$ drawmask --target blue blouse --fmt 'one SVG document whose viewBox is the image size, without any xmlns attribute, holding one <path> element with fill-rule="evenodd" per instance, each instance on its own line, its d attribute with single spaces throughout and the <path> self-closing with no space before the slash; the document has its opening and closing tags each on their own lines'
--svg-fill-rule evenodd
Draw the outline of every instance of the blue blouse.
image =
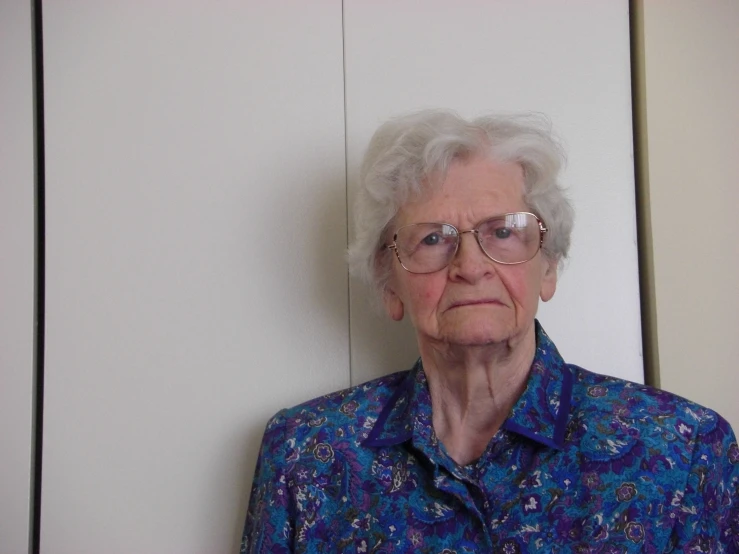
<svg viewBox="0 0 739 554">
<path fill-rule="evenodd" d="M 448 554 L 479 552 L 645 553 L 682 552 L 739 553 L 739 447 L 729 424 L 714 412 L 667 392 L 591 372 L 563 362 L 553 343 L 537 323 L 537 349 L 524 392 L 478 462 L 463 467 L 454 463 L 433 431 L 430 393 L 420 359 L 415 367 L 281 411 L 267 425 L 255 474 L 241 553 L 291 552 L 306 553 L 333 552 L 372 553 L 428 552 Z"/>
</svg>

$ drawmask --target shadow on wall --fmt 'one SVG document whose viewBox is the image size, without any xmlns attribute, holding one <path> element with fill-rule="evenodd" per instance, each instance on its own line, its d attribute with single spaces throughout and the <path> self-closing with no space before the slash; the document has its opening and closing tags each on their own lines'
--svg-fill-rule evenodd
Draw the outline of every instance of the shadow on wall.
<svg viewBox="0 0 739 554">
<path fill-rule="evenodd" d="M 353 386 L 390 373 L 410 368 L 418 357 L 415 333 L 407 317 L 401 322 L 392 321 L 385 313 L 380 303 L 376 302 L 369 287 L 348 275 L 348 265 L 346 261 L 347 241 L 347 225 L 352 225 L 351 213 L 347 214 L 345 194 L 328 193 L 321 205 L 321 211 L 315 215 L 314 237 L 310 244 L 316 245 L 317 273 L 313 275 L 311 289 L 315 297 L 316 321 L 325 326 L 330 326 L 332 333 L 342 334 L 349 333 L 349 358 L 346 367 L 349 378 L 347 385 Z M 346 295 L 338 303 L 336 285 L 340 281 L 348 295 L 349 307 L 347 312 Z M 344 184 L 343 180 L 340 185 L 325 187 L 329 191 L 343 190 Z"/>
<path fill-rule="evenodd" d="M 350 322 L 350 331 L 351 385 L 357 385 L 372 379 L 398 371 L 409 369 L 418 357 L 418 352 L 415 332 L 407 316 L 402 322 L 393 321 L 385 312 L 381 298 L 377 298 L 375 290 L 351 276 L 349 280 Z M 353 224 L 350 207 L 349 220 L 350 231 Z M 390 262 L 395 263 L 394 255 Z"/>
<path fill-rule="evenodd" d="M 304 190 L 323 199 L 313 213 L 306 213 L 309 207 L 300 193 L 279 199 L 279 205 L 264 207 L 283 217 L 294 216 L 305 223 L 305 232 L 311 235 L 307 243 L 313 245 L 317 263 L 310 265 L 317 270 L 312 274 L 297 274 L 276 269 L 270 272 L 270 278 L 280 282 L 285 291 L 292 289 L 297 281 L 308 279 L 310 314 L 300 314 L 300 321 L 306 321 L 304 332 L 322 337 L 344 337 L 349 346 L 349 358 L 338 357 L 336 352 L 326 353 L 326 364 L 342 364 L 338 368 L 329 366 L 306 368 L 309 373 L 345 374 L 346 378 L 331 389 L 319 392 L 328 393 L 343 387 L 352 386 L 386 374 L 410 368 L 418 357 L 414 330 L 407 319 L 399 323 L 388 318 L 382 310 L 373 305 L 369 288 L 353 278 L 349 279 L 346 260 L 347 240 L 347 220 L 345 182 L 327 177 L 327 181 L 306 182 Z M 244 469 L 239 476 L 239 509 L 235 510 L 234 533 L 234 553 L 239 550 L 251 488 L 251 484 L 266 421 L 247 421 L 239 438 L 243 459 L 239 467 Z M 308 393 L 292 404 L 308 401 L 314 394 Z M 290 399 L 281 399 L 280 406 L 291 405 Z"/>
<path fill-rule="evenodd" d="M 382 308 L 378 309 L 372 305 L 374 292 L 365 285 L 352 278 L 350 285 L 351 291 L 352 336 L 351 345 L 352 369 L 352 386 L 393 372 L 410 369 L 418 357 L 418 352 L 415 332 L 407 315 L 401 322 L 392 321 Z"/>
</svg>

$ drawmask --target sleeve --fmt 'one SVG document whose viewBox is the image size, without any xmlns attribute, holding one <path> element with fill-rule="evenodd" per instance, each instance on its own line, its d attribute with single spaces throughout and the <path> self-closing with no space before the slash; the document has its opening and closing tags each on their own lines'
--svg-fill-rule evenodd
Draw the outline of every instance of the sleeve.
<svg viewBox="0 0 739 554">
<path fill-rule="evenodd" d="M 715 413 L 709 424 L 704 420 L 697 436 L 684 495 L 677 513 L 677 521 L 673 531 L 671 552 L 687 553 L 700 552 L 739 554 L 739 449 L 736 438 L 729 424 Z"/>
<path fill-rule="evenodd" d="M 254 476 L 241 547 L 240 554 L 277 553 L 291 553 L 293 549 L 294 521 L 288 483 L 288 469 L 285 456 L 287 447 L 286 432 L 286 421 L 283 411 L 273 417 L 267 425 L 262 442 Z"/>
</svg>

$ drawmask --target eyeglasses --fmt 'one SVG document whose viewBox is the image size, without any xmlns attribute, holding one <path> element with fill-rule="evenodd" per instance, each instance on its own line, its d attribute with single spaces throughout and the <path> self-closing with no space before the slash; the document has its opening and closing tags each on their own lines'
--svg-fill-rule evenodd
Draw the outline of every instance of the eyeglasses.
<svg viewBox="0 0 739 554">
<path fill-rule="evenodd" d="M 423 274 L 436 272 L 448 266 L 456 254 L 462 234 L 473 232 L 481 249 L 488 258 L 500 264 L 511 265 L 524 263 L 532 259 L 542 247 L 545 234 L 548 230 L 540 218 L 533 213 L 525 212 L 517 212 L 499 215 L 483 220 L 473 229 L 462 231 L 448 223 L 417 223 L 400 227 L 395 233 L 392 244 L 388 244 L 383 247 L 394 250 L 399 262 L 404 269 L 412 273 Z"/>
</svg>

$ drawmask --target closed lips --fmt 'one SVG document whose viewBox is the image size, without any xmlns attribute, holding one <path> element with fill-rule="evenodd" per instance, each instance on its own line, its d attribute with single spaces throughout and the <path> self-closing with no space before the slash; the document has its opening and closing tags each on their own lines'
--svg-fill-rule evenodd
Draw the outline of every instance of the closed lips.
<svg viewBox="0 0 739 554">
<path fill-rule="evenodd" d="M 452 304 L 449 309 L 466 306 L 484 304 L 491 304 L 504 305 L 502 302 L 496 299 L 482 299 L 480 300 L 475 300 L 459 301 Z"/>
</svg>

